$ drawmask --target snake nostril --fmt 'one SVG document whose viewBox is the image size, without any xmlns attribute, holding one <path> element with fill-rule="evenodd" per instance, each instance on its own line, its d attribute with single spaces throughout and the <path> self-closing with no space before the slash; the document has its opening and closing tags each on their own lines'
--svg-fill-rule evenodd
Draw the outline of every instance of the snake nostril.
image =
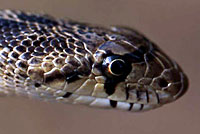
<svg viewBox="0 0 200 134">
<path fill-rule="evenodd" d="M 160 87 L 167 87 L 168 86 L 168 82 L 164 79 L 160 79 L 159 83 L 158 83 Z"/>
</svg>

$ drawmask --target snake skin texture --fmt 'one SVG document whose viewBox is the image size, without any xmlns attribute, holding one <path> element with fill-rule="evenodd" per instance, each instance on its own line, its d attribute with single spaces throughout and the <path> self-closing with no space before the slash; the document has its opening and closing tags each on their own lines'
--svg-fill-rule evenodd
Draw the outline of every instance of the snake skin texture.
<svg viewBox="0 0 200 134">
<path fill-rule="evenodd" d="M 153 109 L 161 106 L 167 103 L 172 102 L 183 95 L 187 91 L 188 83 L 187 78 L 178 65 L 165 54 L 153 43 L 141 34 L 134 30 L 126 27 L 115 26 L 105 27 L 82 23 L 70 20 L 65 20 L 57 19 L 51 16 L 11 10 L 0 10 L 0 96 L 19 95 L 43 100 L 77 104 L 82 104 L 95 107 L 112 108 L 133 111 L 143 111 Z"/>
</svg>

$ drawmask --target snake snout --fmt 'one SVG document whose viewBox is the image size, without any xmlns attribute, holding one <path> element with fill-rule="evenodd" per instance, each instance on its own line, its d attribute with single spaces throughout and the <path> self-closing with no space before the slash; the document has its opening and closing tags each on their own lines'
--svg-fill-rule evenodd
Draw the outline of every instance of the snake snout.
<svg viewBox="0 0 200 134">
<path fill-rule="evenodd" d="M 188 79 L 186 75 L 182 73 L 180 73 L 181 78 L 180 87 L 178 88 L 178 92 L 173 96 L 175 100 L 176 99 L 177 99 L 184 95 L 187 91 L 189 84 Z"/>
<path fill-rule="evenodd" d="M 174 68 L 165 69 L 161 74 L 159 77 L 154 78 L 151 84 L 151 85 L 158 95 L 158 97 L 160 101 L 160 103 L 164 104 L 170 102 L 171 102 L 179 98 L 186 93 L 188 86 L 188 80 L 186 76 L 182 71 L 177 65 L 178 64 L 174 63 Z"/>
</svg>

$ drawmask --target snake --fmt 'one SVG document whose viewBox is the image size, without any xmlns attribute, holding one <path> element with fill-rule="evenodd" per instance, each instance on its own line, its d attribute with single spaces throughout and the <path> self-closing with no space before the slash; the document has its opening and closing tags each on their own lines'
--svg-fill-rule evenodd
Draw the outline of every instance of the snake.
<svg viewBox="0 0 200 134">
<path fill-rule="evenodd" d="M 125 26 L 103 26 L 80 22 L 69 19 L 61 19 L 45 14 L 40 14 L 16 10 L 4 9 L 0 11 L 0 96 L 14 96 L 18 95 L 23 97 L 34 98 L 45 101 L 85 105 L 97 108 L 117 109 L 136 112 L 145 111 L 157 108 L 176 100 L 186 93 L 188 86 L 188 78 L 176 62 L 170 58 L 153 42 L 136 30 Z"/>
</svg>

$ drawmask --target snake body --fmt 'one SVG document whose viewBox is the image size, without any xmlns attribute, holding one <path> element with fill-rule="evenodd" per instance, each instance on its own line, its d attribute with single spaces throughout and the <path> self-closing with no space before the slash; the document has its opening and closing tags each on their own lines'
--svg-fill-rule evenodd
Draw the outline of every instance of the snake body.
<svg viewBox="0 0 200 134">
<path fill-rule="evenodd" d="M 113 108 L 132 111 L 142 111 L 156 108 L 173 101 L 180 97 L 186 92 L 188 83 L 186 76 L 177 64 L 172 60 L 161 50 L 156 45 L 141 34 L 131 28 L 117 26 L 105 27 L 82 23 L 70 20 L 61 20 L 47 15 L 35 14 L 27 12 L 10 10 L 0 10 L 0 95 L 16 95 L 27 96 L 44 100 L 86 105 L 105 108 Z"/>
</svg>

